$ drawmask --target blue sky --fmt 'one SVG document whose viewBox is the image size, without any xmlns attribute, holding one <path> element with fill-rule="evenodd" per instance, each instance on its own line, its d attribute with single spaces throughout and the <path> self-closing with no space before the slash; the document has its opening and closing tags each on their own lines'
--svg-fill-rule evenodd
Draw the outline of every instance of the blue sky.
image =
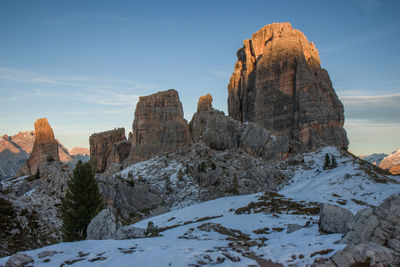
<svg viewBox="0 0 400 267">
<path fill-rule="evenodd" d="M 227 85 L 236 61 L 236 51 L 242 46 L 242 42 L 264 25 L 274 22 L 289 22 L 315 43 L 319 51 L 322 66 L 328 70 L 335 89 L 345 105 L 346 128 L 350 141 L 350 150 L 359 155 L 380 152 L 389 153 L 400 147 L 400 54 L 398 49 L 400 41 L 400 1 L 367 0 L 331 1 L 206 1 L 36 1 L 2 0 L 0 4 L 0 113 L 0 134 L 14 134 L 20 131 L 33 129 L 33 122 L 40 117 L 47 117 L 58 139 L 68 147 L 79 146 L 88 147 L 89 134 L 124 126 L 127 132 L 131 131 L 134 111 L 138 97 L 159 91 L 174 88 L 178 90 L 184 107 L 185 116 L 189 121 L 196 109 L 198 97 L 207 93 L 213 94 L 215 108 L 227 112 Z"/>
</svg>

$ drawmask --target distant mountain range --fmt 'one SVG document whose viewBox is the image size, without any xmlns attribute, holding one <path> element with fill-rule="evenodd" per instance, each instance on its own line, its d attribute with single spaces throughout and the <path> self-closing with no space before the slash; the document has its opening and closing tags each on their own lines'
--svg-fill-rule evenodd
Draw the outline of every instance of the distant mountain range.
<svg viewBox="0 0 400 267">
<path fill-rule="evenodd" d="M 0 175 L 1 179 L 12 177 L 16 175 L 18 171 L 28 158 L 32 150 L 35 139 L 35 135 L 34 131 L 24 131 L 12 136 L 4 135 L 0 137 Z M 69 150 L 64 146 L 57 140 L 60 158 L 62 162 L 66 163 L 73 166 L 78 160 L 87 161 L 89 160 L 89 151 L 87 148 L 75 147 Z"/>
</svg>

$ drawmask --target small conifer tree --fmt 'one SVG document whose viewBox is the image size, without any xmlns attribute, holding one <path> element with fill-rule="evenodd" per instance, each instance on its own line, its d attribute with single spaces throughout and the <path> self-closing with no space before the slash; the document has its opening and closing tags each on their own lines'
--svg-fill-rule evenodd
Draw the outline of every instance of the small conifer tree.
<svg viewBox="0 0 400 267">
<path fill-rule="evenodd" d="M 325 159 L 324 168 L 328 169 L 326 168 L 330 168 L 331 164 L 331 162 L 329 154 L 327 154 L 325 155 Z"/>
<path fill-rule="evenodd" d="M 94 173 L 88 162 L 82 164 L 82 161 L 78 161 L 73 172 L 73 176 L 67 181 L 68 188 L 65 197 L 62 201 L 61 210 L 61 217 L 63 222 L 62 227 L 63 240 L 68 242 L 73 241 L 82 240 L 86 238 L 86 229 L 93 217 L 95 217 L 102 207 L 102 199 L 96 182 L 94 178 Z"/>
<path fill-rule="evenodd" d="M 336 168 L 337 167 L 337 163 L 336 159 L 334 155 L 332 155 L 331 160 L 331 168 Z"/>
</svg>

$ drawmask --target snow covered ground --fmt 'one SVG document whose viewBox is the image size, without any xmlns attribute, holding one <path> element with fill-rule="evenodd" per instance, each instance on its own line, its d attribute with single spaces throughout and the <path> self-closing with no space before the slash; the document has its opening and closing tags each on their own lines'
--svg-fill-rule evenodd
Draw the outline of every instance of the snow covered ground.
<svg viewBox="0 0 400 267">
<path fill-rule="evenodd" d="M 370 205 L 379 205 L 385 198 L 400 191 L 400 184 L 392 177 L 392 181 L 367 170 L 356 159 L 328 146 L 315 153 L 306 154 L 303 158 L 304 163 L 300 166 L 292 166 L 290 172 L 293 177 L 278 193 L 261 193 L 239 196 L 226 197 L 196 204 L 141 221 L 131 226 L 145 228 L 151 220 L 161 231 L 158 237 L 127 240 L 104 240 L 96 241 L 90 240 L 71 243 L 63 243 L 25 252 L 34 259 L 34 266 L 56 266 L 73 264 L 75 266 L 194 266 L 200 265 L 237 266 L 260 265 L 268 260 L 281 263 L 285 266 L 293 264 L 304 266 L 313 262 L 315 258 L 332 256 L 336 251 L 343 249 L 345 245 L 336 243 L 342 238 L 339 234 L 320 234 L 318 230 L 318 203 L 331 203 L 350 209 L 353 213 Z M 325 154 L 335 155 L 338 167 L 331 169 L 323 169 Z M 57 251 L 56 255 L 39 258 L 38 254 L 44 251 Z M 301 226 L 299 230 L 287 233 L 288 228 L 292 228 L 292 223 Z M 0 265 L 6 263 L 7 257 L 0 259 Z M 170 177 L 173 182 L 177 177 Z"/>
</svg>

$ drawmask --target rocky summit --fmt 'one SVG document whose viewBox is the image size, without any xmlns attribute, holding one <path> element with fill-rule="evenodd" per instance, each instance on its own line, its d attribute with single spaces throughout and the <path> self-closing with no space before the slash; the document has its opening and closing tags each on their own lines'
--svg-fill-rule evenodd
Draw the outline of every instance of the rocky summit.
<svg viewBox="0 0 400 267">
<path fill-rule="evenodd" d="M 233 118 L 242 122 L 251 121 L 259 124 L 286 141 L 287 145 L 284 150 L 290 152 L 300 152 L 312 150 L 320 144 L 331 145 L 341 148 L 347 148 L 348 144 L 346 133 L 343 128 L 344 120 L 344 112 L 343 107 L 334 90 L 327 71 L 320 66 L 320 60 L 317 49 L 313 43 L 308 41 L 304 34 L 298 30 L 292 28 L 291 23 L 275 23 L 265 26 L 252 35 L 251 39 L 244 41 L 244 46 L 236 52 L 238 58 L 228 86 L 229 95 L 228 100 L 229 115 Z"/>
<path fill-rule="evenodd" d="M 183 116 L 183 108 L 177 91 L 173 89 L 164 91 L 144 97 L 140 97 L 135 110 L 135 118 L 133 123 L 132 146 L 130 156 L 133 161 L 139 161 L 147 159 L 154 155 L 164 152 L 172 152 L 185 145 L 190 144 L 191 140 L 188 123 Z"/>
<path fill-rule="evenodd" d="M 35 130 L 35 140 L 33 148 L 31 153 L 28 159 L 25 163 L 20 170 L 20 175 L 27 175 L 36 174 L 39 164 L 46 161 L 60 161 L 58 148 L 58 144 L 54 136 L 53 131 L 48 122 L 47 118 L 42 118 L 37 120 L 34 124 Z"/>
</svg>

